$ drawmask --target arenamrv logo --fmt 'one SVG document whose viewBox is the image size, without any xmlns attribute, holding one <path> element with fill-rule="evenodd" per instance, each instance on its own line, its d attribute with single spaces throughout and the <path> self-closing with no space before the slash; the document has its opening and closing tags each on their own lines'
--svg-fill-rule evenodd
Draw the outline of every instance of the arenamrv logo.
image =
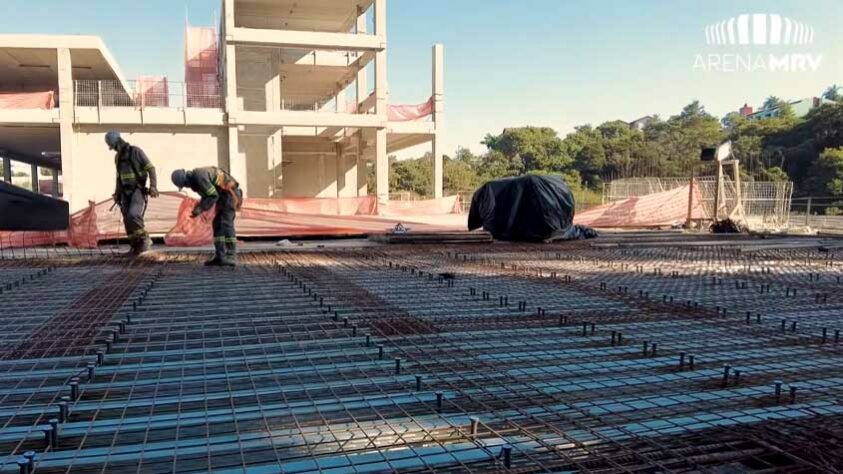
<svg viewBox="0 0 843 474">
<path fill-rule="evenodd" d="M 813 27 L 805 23 L 776 14 L 742 14 L 707 26 L 704 28 L 706 44 L 714 50 L 706 54 L 697 54 L 693 67 L 694 71 L 713 72 L 777 72 L 790 73 L 811 72 L 819 70 L 824 55 L 810 50 L 815 40 L 815 32 Z"/>
</svg>

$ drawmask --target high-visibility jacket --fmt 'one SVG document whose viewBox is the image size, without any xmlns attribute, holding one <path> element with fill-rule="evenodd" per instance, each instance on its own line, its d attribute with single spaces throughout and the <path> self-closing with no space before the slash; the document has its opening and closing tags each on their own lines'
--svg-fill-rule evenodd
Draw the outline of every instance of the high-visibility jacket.
<svg viewBox="0 0 843 474">
<path fill-rule="evenodd" d="M 133 190 L 137 188 L 146 189 L 146 185 L 149 173 L 154 167 L 149 159 L 144 152 L 139 148 L 128 144 L 115 154 L 115 165 L 117 174 L 116 185 L 116 192 Z"/>
<path fill-rule="evenodd" d="M 196 169 L 188 173 L 188 180 L 190 188 L 195 192 L 201 196 L 201 200 L 196 206 L 193 211 L 193 215 L 198 215 L 212 208 L 217 202 L 221 193 L 228 193 L 232 197 L 235 208 L 239 210 L 242 204 L 242 193 L 239 187 L 239 183 L 225 171 L 216 167 L 205 167 Z"/>
</svg>

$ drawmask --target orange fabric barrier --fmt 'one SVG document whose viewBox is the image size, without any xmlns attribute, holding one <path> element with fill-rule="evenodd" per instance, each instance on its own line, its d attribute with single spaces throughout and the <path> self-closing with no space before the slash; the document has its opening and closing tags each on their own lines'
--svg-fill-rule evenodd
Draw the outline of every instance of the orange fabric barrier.
<svg viewBox="0 0 843 474">
<path fill-rule="evenodd" d="M 14 93 L 0 93 L 0 109 L 37 109 L 52 110 L 55 106 L 54 91 L 46 91 L 42 92 Z"/>
<path fill-rule="evenodd" d="M 288 199 L 246 199 L 236 221 L 237 235 L 244 237 L 340 236 L 386 232 L 400 222 L 417 231 L 453 231 L 465 229 L 465 224 L 442 218 L 460 215 L 459 199 L 455 196 L 437 200 L 392 202 L 380 204 L 375 196 L 335 199 L 298 198 Z M 126 238 L 120 212 L 110 200 L 97 203 L 90 202 L 89 207 L 72 215 L 68 232 L 12 232 L 0 233 L 0 246 L 8 248 L 66 244 L 78 248 L 96 248 L 98 241 Z M 163 193 L 158 199 L 150 199 L 145 218 L 147 230 L 152 234 L 165 236 L 167 246 L 205 246 L 212 242 L 213 209 L 195 219 L 189 217 L 197 201 L 178 193 Z"/>
<path fill-rule="evenodd" d="M 137 79 L 137 87 L 135 99 L 136 106 L 144 107 L 169 107 L 169 87 L 167 77 L 152 77 L 142 76 Z"/>
<path fill-rule="evenodd" d="M 604 205 L 594 207 L 576 214 L 574 221 L 577 224 L 600 228 L 619 228 L 666 227 L 685 223 L 688 217 L 689 185 L 671 190 L 638 197 L 634 197 Z M 705 219 L 706 215 L 703 206 L 698 186 L 694 186 L 693 203 L 691 210 L 691 219 Z"/>
<path fill-rule="evenodd" d="M 367 196 L 363 197 L 334 199 L 314 198 L 301 198 L 265 199 L 249 198 L 244 202 L 243 209 L 260 210 L 294 214 L 335 215 L 347 216 L 362 215 L 375 215 L 378 211 L 378 201 L 376 196 Z"/>
<path fill-rule="evenodd" d="M 383 216 L 392 216 L 396 217 L 405 216 L 430 216 L 452 214 L 460 214 L 462 210 L 459 196 L 451 196 L 440 199 L 413 201 L 391 201 L 379 204 L 378 211 L 378 215 Z"/>
<path fill-rule="evenodd" d="M 220 93 L 219 74 L 219 56 L 218 33 L 214 27 L 195 27 L 187 25 L 185 31 L 185 77 L 188 107 L 213 108 L 222 106 Z"/>
<path fill-rule="evenodd" d="M 416 105 L 392 105 L 388 107 L 388 121 L 411 121 L 431 115 L 433 112 L 433 96 L 427 102 Z"/>
</svg>

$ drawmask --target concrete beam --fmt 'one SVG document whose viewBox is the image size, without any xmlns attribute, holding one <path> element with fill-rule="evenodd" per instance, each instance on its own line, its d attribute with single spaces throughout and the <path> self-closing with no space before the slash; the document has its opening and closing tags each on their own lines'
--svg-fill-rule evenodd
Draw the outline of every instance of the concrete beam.
<svg viewBox="0 0 843 474">
<path fill-rule="evenodd" d="M 241 125 L 256 125 L 302 127 L 341 127 L 374 128 L 386 126 L 383 119 L 376 115 L 346 114 L 330 113 L 283 111 L 270 113 L 266 112 L 251 112 L 246 111 L 237 113 L 236 124 Z"/>
<path fill-rule="evenodd" d="M 362 35 L 342 33 L 331 33 L 281 30 L 259 29 L 236 27 L 229 39 L 229 44 L 272 46 L 284 48 L 296 48 L 353 51 L 362 50 L 383 51 L 386 47 L 385 37 L 378 35 Z"/>
</svg>

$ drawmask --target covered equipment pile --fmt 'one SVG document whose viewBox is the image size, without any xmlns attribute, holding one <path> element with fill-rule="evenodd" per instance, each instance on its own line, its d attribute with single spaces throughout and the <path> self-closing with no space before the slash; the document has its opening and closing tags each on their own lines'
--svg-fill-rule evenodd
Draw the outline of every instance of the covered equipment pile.
<svg viewBox="0 0 843 474">
<path fill-rule="evenodd" d="M 531 175 L 497 180 L 485 183 L 473 196 L 468 222 L 469 230 L 482 228 L 492 234 L 495 239 L 507 241 L 536 242 L 590 238 L 597 237 L 596 232 L 591 228 L 574 225 L 575 200 L 569 187 L 560 176 L 539 176 Z"/>
</svg>

